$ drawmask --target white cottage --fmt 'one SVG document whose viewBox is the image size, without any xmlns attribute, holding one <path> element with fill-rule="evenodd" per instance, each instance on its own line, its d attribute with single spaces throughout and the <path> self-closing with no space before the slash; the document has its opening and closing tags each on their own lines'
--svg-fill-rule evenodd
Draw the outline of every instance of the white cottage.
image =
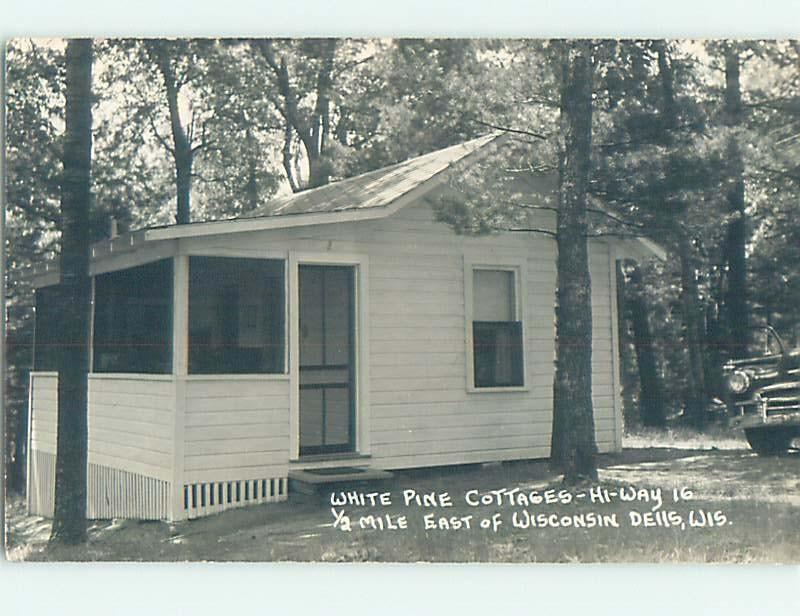
<svg viewBox="0 0 800 616">
<path fill-rule="evenodd" d="M 248 504 L 286 500 L 289 478 L 302 471 L 339 468 L 377 470 L 548 457 L 552 414 L 556 245 L 549 236 L 511 233 L 477 237 L 459 235 L 435 218 L 431 205 L 452 165 L 467 165 L 504 141 L 491 135 L 277 201 L 246 218 L 146 229 L 99 242 L 92 249 L 93 304 L 88 429 L 88 514 L 92 518 L 186 519 Z M 590 241 L 593 314 L 593 389 L 598 446 L 604 453 L 622 446 L 617 335 L 615 261 L 622 256 L 662 256 L 660 249 L 645 240 L 621 241 L 606 238 Z M 48 345 L 53 286 L 58 280 L 58 270 L 45 265 L 36 272 L 37 299 L 36 360 L 30 379 L 28 502 L 31 513 L 52 516 L 56 441 L 57 377 Z M 540 211 L 535 226 L 554 228 L 552 212 Z M 533 197 L 553 188 L 552 177 L 531 188 Z"/>
</svg>

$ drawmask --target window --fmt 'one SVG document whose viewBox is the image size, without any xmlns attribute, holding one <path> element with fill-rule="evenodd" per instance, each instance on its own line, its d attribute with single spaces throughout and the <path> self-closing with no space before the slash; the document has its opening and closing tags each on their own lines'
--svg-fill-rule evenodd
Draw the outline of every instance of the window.
<svg viewBox="0 0 800 616">
<path fill-rule="evenodd" d="M 474 268 L 472 272 L 472 335 L 473 375 L 475 388 L 511 387 L 520 387 L 524 385 L 522 324 L 518 314 L 517 293 L 515 280 L 516 270 Z"/>
<path fill-rule="evenodd" d="M 124 270 L 99 275 L 95 277 L 95 295 L 93 349 L 93 372 L 152 373 L 166 374 L 172 371 L 172 259 L 165 259 L 160 261 Z"/>
<path fill-rule="evenodd" d="M 227 374 L 284 373 L 285 336 L 284 313 L 284 260 L 211 257 L 189 257 L 189 344 L 188 357 L 190 374 Z"/>
</svg>

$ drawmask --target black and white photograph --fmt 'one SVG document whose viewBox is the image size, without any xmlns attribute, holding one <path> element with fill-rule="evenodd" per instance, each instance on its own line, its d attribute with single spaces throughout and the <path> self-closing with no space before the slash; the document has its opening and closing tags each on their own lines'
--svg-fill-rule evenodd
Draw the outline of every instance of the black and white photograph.
<svg viewBox="0 0 800 616">
<path fill-rule="evenodd" d="M 800 550 L 800 41 L 756 38 L 546 38 L 162 37 L 14 38 L 5 45 L 5 555 L 11 561 L 414 563 L 655 563 L 798 564 Z"/>
</svg>

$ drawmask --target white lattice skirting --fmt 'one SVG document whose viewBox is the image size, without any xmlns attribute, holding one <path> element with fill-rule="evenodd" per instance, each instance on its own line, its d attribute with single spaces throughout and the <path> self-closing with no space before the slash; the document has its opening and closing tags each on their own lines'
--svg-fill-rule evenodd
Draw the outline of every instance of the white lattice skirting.
<svg viewBox="0 0 800 616">
<path fill-rule="evenodd" d="M 136 473 L 89 463 L 87 481 L 87 518 L 92 519 L 125 518 L 147 520 L 170 520 L 170 482 Z M 186 517 L 196 518 L 218 513 L 228 509 L 271 502 L 285 501 L 287 497 L 287 477 L 217 482 L 201 482 L 184 485 L 182 506 Z M 33 449 L 31 453 L 28 493 L 28 507 L 31 514 L 51 518 L 54 511 L 55 473 L 55 454 Z"/>
<path fill-rule="evenodd" d="M 30 451 L 28 487 L 27 485 L 28 510 L 30 514 L 51 518 L 54 511 L 55 462 L 56 458 L 55 454 L 34 449 Z"/>
<path fill-rule="evenodd" d="M 87 478 L 87 518 L 93 519 L 129 518 L 147 520 L 167 519 L 169 515 L 169 502 L 170 486 L 169 482 L 140 474 L 89 463 Z M 28 489 L 28 506 L 31 514 L 52 518 L 54 511 L 55 477 L 55 454 L 32 449 L 31 454 L 30 481 Z"/>
<path fill-rule="evenodd" d="M 183 506 L 189 518 L 196 518 L 221 512 L 233 508 L 271 502 L 285 501 L 287 497 L 287 478 L 269 478 L 261 479 L 199 483 L 188 484 L 184 486 L 183 497 L 184 501 Z"/>
<path fill-rule="evenodd" d="M 169 515 L 170 483 L 148 476 L 89 463 L 88 474 L 87 516 L 92 519 L 126 518 L 148 520 L 168 519 Z"/>
</svg>

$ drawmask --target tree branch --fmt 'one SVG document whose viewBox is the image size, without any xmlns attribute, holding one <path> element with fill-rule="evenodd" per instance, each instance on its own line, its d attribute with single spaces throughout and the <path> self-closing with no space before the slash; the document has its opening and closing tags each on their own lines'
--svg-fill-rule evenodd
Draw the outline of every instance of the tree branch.
<svg viewBox="0 0 800 616">
<path fill-rule="evenodd" d="M 509 133 L 526 135 L 541 140 L 546 140 L 550 137 L 546 135 L 522 129 L 517 129 L 498 125 L 480 120 L 476 118 L 472 120 L 478 124 L 496 130 L 498 130 Z"/>
<path fill-rule="evenodd" d="M 555 238 L 557 237 L 557 233 L 546 229 L 540 228 L 496 228 L 499 230 L 511 232 L 515 232 L 534 233 L 543 234 Z"/>
<path fill-rule="evenodd" d="M 558 208 L 554 206 L 550 206 L 527 204 L 518 203 L 514 206 L 524 209 L 545 210 L 556 212 L 558 212 Z"/>
<path fill-rule="evenodd" d="M 175 152 L 174 148 L 170 145 L 168 141 L 160 134 L 155 124 L 154 119 L 152 115 L 148 113 L 147 116 L 153 132 L 156 138 L 159 142 L 170 154 L 174 156 Z"/>
<path fill-rule="evenodd" d="M 620 224 L 637 228 L 643 228 L 646 226 L 644 225 L 625 220 L 607 211 L 597 208 L 587 207 L 587 212 L 595 213 L 606 217 Z M 549 206 L 517 203 L 513 206 L 525 209 L 544 210 L 558 212 L 558 208 L 554 206 Z"/>
<path fill-rule="evenodd" d="M 282 57 L 279 62 L 276 58 L 271 39 L 257 39 L 250 42 L 258 50 L 276 76 L 279 91 L 283 99 L 283 105 L 276 104 L 279 111 L 291 125 L 297 133 L 307 150 L 313 150 L 311 127 L 301 120 L 299 113 L 299 105 L 296 94 L 292 88 L 286 59 Z"/>
<path fill-rule="evenodd" d="M 765 172 L 770 174 L 789 179 L 796 182 L 800 182 L 800 175 L 791 173 L 784 170 L 776 169 L 764 166 L 761 166 L 760 169 Z"/>
<path fill-rule="evenodd" d="M 615 142 L 598 143 L 593 146 L 602 149 L 608 149 L 617 147 L 630 146 L 655 145 L 664 145 L 656 138 L 648 140 L 649 139 L 640 140 L 634 139 Z M 679 132 L 696 128 L 690 124 L 683 124 L 673 127 L 663 127 L 662 130 L 669 132 Z M 707 136 L 703 131 L 697 130 L 698 134 L 704 137 Z"/>
<path fill-rule="evenodd" d="M 291 189 L 293 193 L 299 192 L 300 188 L 294 176 L 292 166 L 292 155 L 291 151 L 292 139 L 292 129 L 288 119 L 285 126 L 284 142 L 282 150 L 282 163 Z"/>
<path fill-rule="evenodd" d="M 608 237 L 631 238 L 646 238 L 645 234 L 641 234 L 618 232 L 610 232 L 600 232 L 596 233 L 586 234 L 585 237 L 589 238 Z"/>
<path fill-rule="evenodd" d="M 335 70 L 333 73 L 336 77 L 355 67 L 362 64 L 369 62 L 375 58 L 375 53 L 360 60 L 348 62 L 341 65 L 339 69 Z"/>
</svg>

